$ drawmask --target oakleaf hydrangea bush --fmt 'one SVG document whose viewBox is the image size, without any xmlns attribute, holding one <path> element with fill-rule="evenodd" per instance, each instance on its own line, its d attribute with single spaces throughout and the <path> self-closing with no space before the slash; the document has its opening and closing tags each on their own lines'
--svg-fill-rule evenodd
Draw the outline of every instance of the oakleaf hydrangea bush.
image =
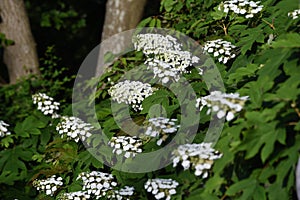
<svg viewBox="0 0 300 200">
<path fill-rule="evenodd" d="M 229 42 L 221 39 L 216 39 L 218 40 L 207 41 L 205 44 L 203 49 L 207 52 L 212 54 L 218 61 L 219 62 L 221 62 L 225 64 L 227 63 L 229 59 L 236 57 L 236 55 L 231 51 L 236 47 Z"/>
<path fill-rule="evenodd" d="M 176 167 L 181 161 L 181 166 L 186 170 L 190 168 L 194 169 L 195 171 L 195 175 L 198 176 L 202 176 L 202 178 L 207 178 L 208 176 L 208 172 L 211 168 L 214 161 L 215 160 L 220 158 L 223 156 L 217 151 L 216 151 L 212 148 L 211 147 L 211 143 L 201 143 L 199 144 L 190 144 L 180 145 L 177 149 L 172 152 L 173 156 L 173 167 Z"/>
<path fill-rule="evenodd" d="M 162 117 L 158 117 L 156 118 L 151 118 L 144 123 L 147 127 L 145 132 L 144 134 L 151 137 L 158 138 L 158 139 L 156 142 L 156 144 L 160 146 L 169 136 L 169 134 L 173 134 L 172 133 L 176 134 L 177 133 L 177 129 L 181 126 L 176 124 L 177 123 L 177 119 L 170 119 Z"/>
<path fill-rule="evenodd" d="M 110 146 L 114 149 L 113 150 L 112 152 L 118 155 L 124 153 L 124 157 L 127 158 L 131 157 L 135 157 L 136 154 L 142 152 L 142 149 L 140 148 L 142 145 L 142 140 L 136 137 L 119 136 L 117 137 L 112 137 L 108 144 Z"/>
<path fill-rule="evenodd" d="M 52 118 L 58 118 L 59 116 L 57 113 L 58 109 L 59 111 L 59 105 L 61 105 L 57 102 L 55 102 L 53 98 L 48 96 L 44 93 L 39 93 L 32 95 L 33 103 L 33 104 L 37 104 L 38 108 L 37 109 L 41 111 L 45 115 L 52 115 Z"/>
<path fill-rule="evenodd" d="M 259 13 L 263 8 L 263 5 L 260 4 L 260 1 L 256 1 L 240 0 L 230 0 L 222 3 L 223 4 L 219 6 L 218 9 L 221 10 L 226 13 L 230 12 L 234 12 L 236 14 L 244 15 L 246 19 L 247 18 L 253 18 L 255 14 Z"/>
<path fill-rule="evenodd" d="M 146 182 L 144 186 L 147 191 L 148 192 L 153 194 L 156 200 L 157 199 L 164 199 L 168 200 L 171 199 L 171 195 L 177 194 L 176 193 L 176 188 L 179 184 L 177 181 L 170 179 L 154 178 L 156 179 L 150 179 Z"/>
<path fill-rule="evenodd" d="M 60 196 L 59 198 L 62 200 L 78 200 L 76 199 L 85 200 L 90 199 L 90 196 L 92 196 L 86 193 L 88 192 L 84 191 L 85 192 L 80 191 L 76 191 L 76 192 L 65 193 Z"/>
<path fill-rule="evenodd" d="M 217 117 L 220 119 L 224 117 L 226 117 L 226 121 L 230 121 L 234 118 L 234 114 L 241 111 L 243 109 L 245 102 L 250 97 L 246 96 L 240 97 L 239 94 L 229 94 L 223 93 L 219 91 L 214 91 L 210 93 L 212 94 L 197 99 L 197 102 L 196 107 L 200 107 L 200 110 L 202 110 L 204 106 L 208 106 L 207 114 L 209 114 L 213 112 L 217 113 Z"/>
<path fill-rule="evenodd" d="M 189 73 L 188 68 L 194 64 L 198 63 L 200 59 L 196 56 L 193 56 L 190 52 L 182 50 L 182 44 L 178 43 L 177 39 L 169 35 L 165 36 L 158 34 L 138 34 L 134 39 L 134 46 L 136 50 L 141 51 L 145 54 L 146 58 L 145 65 L 147 65 L 149 70 L 152 70 L 154 74 L 154 78 L 158 77 L 163 83 L 167 83 L 172 80 L 177 82 L 179 80 L 182 73 Z M 200 73 L 202 73 L 202 69 L 200 67 Z"/>
<path fill-rule="evenodd" d="M 98 138 L 100 131 L 88 118 L 84 119 L 72 113 L 68 86 L 63 91 L 57 87 L 53 90 L 47 80 L 25 80 L 13 87 L 0 86 L 0 199 L 138 199 L 296 199 L 295 168 L 299 157 L 300 143 L 300 101 L 300 78 L 299 66 L 300 42 L 299 11 L 299 2 L 293 0 L 277 1 L 261 1 L 233 0 L 227 1 L 185 0 L 179 1 L 161 0 L 161 14 L 143 20 L 139 26 L 161 27 L 178 31 L 189 36 L 202 46 L 204 57 L 190 50 L 175 34 L 165 35 L 155 32 L 138 34 L 133 39 L 134 52 L 127 54 L 116 60 L 102 76 L 94 97 L 89 97 L 91 102 L 95 101 L 96 116 L 102 131 L 108 139 Z M 142 154 L 158 150 L 168 145 L 174 148 L 168 154 L 152 166 L 167 163 L 165 167 L 152 172 L 142 173 L 123 172 L 105 165 L 113 165 L 121 160 L 129 164 Z M 183 122 L 184 117 L 194 108 L 200 117 L 193 141 L 187 143 L 186 138 L 176 137 L 179 131 L 184 136 L 191 137 L 186 122 L 195 122 L 194 117 Z M 176 86 L 181 84 L 181 77 L 185 78 L 196 93 L 192 101 L 190 96 L 185 96 L 183 102 L 191 100 L 191 105 L 181 104 L 174 92 L 187 92 Z M 212 78 L 211 69 L 212 64 L 207 56 L 211 57 L 219 71 L 224 84 L 225 90 L 216 85 L 207 85 L 205 80 Z M 115 113 L 130 113 L 123 121 L 115 119 Z M 95 157 L 98 153 L 93 146 L 104 154 L 103 163 Z M 208 141 L 207 133 L 220 138 L 216 141 Z M 145 70 L 152 72 L 153 77 L 146 77 Z M 138 69 L 132 74 L 125 74 L 132 69 Z M 220 135 L 215 131 L 222 126 Z M 217 120 L 225 124 L 212 123 Z M 81 101 L 75 105 L 81 107 Z M 116 110 L 112 111 L 112 103 Z"/>
<path fill-rule="evenodd" d="M 62 177 L 56 177 L 56 175 L 54 175 L 46 179 L 36 180 L 33 182 L 33 186 L 39 191 L 45 192 L 46 196 L 47 195 L 53 196 L 58 189 L 63 185 L 63 181 Z"/>
<path fill-rule="evenodd" d="M 0 137 L 3 137 L 11 134 L 12 133 L 8 130 L 9 124 L 5 123 L 4 121 L 0 120 Z"/>
<path fill-rule="evenodd" d="M 296 10 L 289 12 L 288 15 L 290 17 L 293 19 L 297 19 L 299 17 L 300 13 L 300 9 L 296 9 Z"/>
<path fill-rule="evenodd" d="M 87 123 L 86 123 L 82 120 L 76 117 L 61 116 L 61 121 L 57 124 L 56 129 L 56 130 L 61 136 L 62 137 L 66 137 L 66 138 L 75 140 L 77 142 L 80 140 L 84 141 L 92 135 L 91 131 L 93 130 L 93 126 L 91 124 Z"/>
<path fill-rule="evenodd" d="M 114 181 L 114 177 L 110 174 L 102 172 L 97 171 L 93 171 L 88 173 L 86 172 L 81 172 L 77 178 L 83 181 L 83 186 L 82 190 L 85 191 L 87 191 L 87 194 L 94 196 L 97 200 L 98 199 L 105 196 L 108 192 L 108 191 L 113 190 L 114 187 L 117 186 L 117 182 Z"/>
<path fill-rule="evenodd" d="M 128 200 L 134 195 L 134 191 L 135 191 L 134 187 L 125 186 L 125 187 L 118 190 L 113 191 L 113 193 L 108 195 L 107 197 L 110 199 L 123 200 Z"/>
<path fill-rule="evenodd" d="M 154 90 L 151 86 L 151 85 L 147 83 L 143 83 L 139 81 L 134 81 L 124 80 L 126 81 L 120 82 L 112 86 L 109 91 L 108 91 L 114 101 L 116 101 L 119 103 L 123 103 L 131 105 L 134 110 L 138 111 L 143 109 L 141 104 L 144 99 L 149 96 L 153 94 Z"/>
</svg>

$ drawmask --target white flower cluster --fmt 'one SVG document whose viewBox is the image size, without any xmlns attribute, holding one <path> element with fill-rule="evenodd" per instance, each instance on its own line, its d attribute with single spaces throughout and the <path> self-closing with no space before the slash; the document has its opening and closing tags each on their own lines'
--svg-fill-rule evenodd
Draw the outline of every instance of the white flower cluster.
<svg viewBox="0 0 300 200">
<path fill-rule="evenodd" d="M 60 187 L 63 185 L 62 178 L 60 177 L 56 177 L 56 175 L 54 175 L 50 177 L 51 178 L 40 180 L 35 180 L 33 181 L 33 185 L 38 191 L 42 191 L 46 193 L 46 195 L 48 195 L 53 196 L 54 194 L 58 189 Z"/>
<path fill-rule="evenodd" d="M 135 191 L 134 187 L 124 186 L 126 187 L 119 189 L 121 190 L 116 190 L 112 192 L 114 193 L 107 195 L 108 200 L 109 199 L 124 200 L 129 200 L 131 196 L 135 195 L 134 194 L 134 190 Z"/>
<path fill-rule="evenodd" d="M 209 108 L 206 114 L 210 114 L 211 111 L 216 112 L 217 112 L 217 117 L 220 119 L 226 116 L 226 121 L 230 121 L 234 118 L 234 114 L 241 111 L 245 103 L 245 101 L 249 99 L 249 97 L 248 96 L 244 96 L 240 97 L 238 93 L 233 94 L 233 93 L 228 94 L 220 92 L 221 91 L 212 91 L 210 95 L 202 97 L 197 99 L 197 102 L 196 107 L 200 107 L 200 111 L 205 105 Z"/>
<path fill-rule="evenodd" d="M 122 136 L 118 136 L 116 137 L 112 137 L 108 144 L 109 145 L 113 148 L 113 153 L 115 153 L 118 155 L 123 154 L 121 153 L 125 152 L 124 157 L 127 158 L 131 157 L 135 157 L 137 153 L 141 153 L 143 149 L 139 148 L 142 146 L 142 141 L 136 137 Z"/>
<path fill-rule="evenodd" d="M 114 180 L 113 176 L 110 174 L 102 172 L 94 171 L 93 171 L 89 173 L 85 172 L 80 173 L 78 177 L 77 176 L 77 180 L 81 179 L 83 182 L 83 191 L 87 191 L 87 194 L 95 196 L 96 199 L 106 196 L 107 192 L 111 191 L 117 184 Z"/>
<path fill-rule="evenodd" d="M 90 132 L 93 128 L 93 127 L 91 124 L 87 123 L 76 117 L 72 117 L 65 116 L 61 117 L 61 121 L 57 124 L 56 129 L 61 136 L 62 138 L 66 136 L 69 139 L 74 139 L 77 143 L 80 139 L 83 141 L 84 141 L 92 135 Z"/>
<path fill-rule="evenodd" d="M 142 52 L 146 55 L 154 55 L 163 53 L 168 49 L 180 50 L 182 46 L 182 44 L 178 43 L 176 38 L 173 37 L 169 35 L 165 36 L 164 36 L 160 34 L 138 34 L 133 40 L 134 48 L 139 51 L 144 51 Z"/>
<path fill-rule="evenodd" d="M 65 193 L 60 196 L 59 199 L 60 200 L 86 200 L 90 198 L 90 197 L 89 193 L 88 195 L 86 191 L 77 191 L 75 192 Z"/>
<path fill-rule="evenodd" d="M 150 118 L 147 122 L 146 120 L 147 128 L 145 132 L 145 135 L 152 137 L 157 137 L 160 139 L 157 141 L 157 145 L 161 145 L 163 141 L 164 141 L 168 138 L 168 134 L 177 132 L 177 129 L 181 126 L 176 124 L 177 119 L 172 119 L 161 117 L 157 117 L 159 118 Z"/>
<path fill-rule="evenodd" d="M 182 44 L 177 43 L 177 39 L 169 35 L 165 36 L 158 34 L 138 34 L 134 40 L 134 46 L 136 50 L 141 51 L 146 55 L 146 59 L 145 64 L 152 70 L 154 74 L 154 78 L 157 77 L 164 83 L 168 83 L 169 81 L 173 80 L 177 82 L 179 80 L 182 73 L 188 73 L 190 72 L 187 68 L 192 66 L 193 63 L 198 63 L 200 59 L 189 52 L 181 50 Z M 202 71 L 199 72 L 202 73 Z"/>
<path fill-rule="evenodd" d="M 223 10 L 226 14 L 227 13 L 231 11 L 237 14 L 240 14 L 245 16 L 245 18 L 253 18 L 255 14 L 259 13 L 263 8 L 263 5 L 260 5 L 260 1 L 254 2 L 255 1 L 241 0 L 231 0 L 223 2 L 223 4 L 218 7 L 219 10 Z"/>
<path fill-rule="evenodd" d="M 175 167 L 181 162 L 182 167 L 186 170 L 190 168 L 194 169 L 195 171 L 195 175 L 198 176 L 202 176 L 202 178 L 207 178 L 208 176 L 208 170 L 212 168 L 211 167 L 213 164 L 214 160 L 219 159 L 222 155 L 218 152 L 211 148 L 211 143 L 203 143 L 199 144 L 188 144 L 180 145 L 177 149 L 172 152 L 173 156 L 173 167 Z"/>
<path fill-rule="evenodd" d="M 44 115 L 51 115 L 53 119 L 54 118 L 59 118 L 59 116 L 57 113 L 57 112 L 59 109 L 59 107 L 60 103 L 53 101 L 55 100 L 51 97 L 50 97 L 43 93 L 38 93 L 33 95 L 32 94 L 33 104 L 38 104 L 38 108 L 37 109 L 41 111 Z"/>
<path fill-rule="evenodd" d="M 10 125 L 4 122 L 5 121 L 0 120 L 0 137 L 3 137 L 11 134 L 11 132 L 6 128 Z"/>
<path fill-rule="evenodd" d="M 142 101 L 147 97 L 153 94 L 154 91 L 150 84 L 147 83 L 143 83 L 139 81 L 132 81 L 126 80 L 122 82 L 120 82 L 111 87 L 108 91 L 113 100 L 117 101 L 119 103 L 124 103 L 132 106 L 132 107 L 135 111 L 142 110 Z"/>
<path fill-rule="evenodd" d="M 292 17 L 292 19 L 297 19 L 300 15 L 300 9 L 297 9 L 293 11 L 288 13 L 288 17 Z"/>
<path fill-rule="evenodd" d="M 222 39 L 216 39 L 218 40 L 207 41 L 205 44 L 203 49 L 207 52 L 213 54 L 213 56 L 217 58 L 219 62 L 221 62 L 225 64 L 227 63 L 229 59 L 236 57 L 236 56 L 232 51 L 232 50 L 237 47 L 233 45 L 229 42 Z"/>
<path fill-rule="evenodd" d="M 176 194 L 176 187 L 179 185 L 177 181 L 170 179 L 165 179 L 158 178 L 154 179 L 150 179 L 145 183 L 144 188 L 148 191 L 146 192 L 151 192 L 155 197 L 155 199 L 163 199 L 170 200 L 172 195 Z"/>
</svg>

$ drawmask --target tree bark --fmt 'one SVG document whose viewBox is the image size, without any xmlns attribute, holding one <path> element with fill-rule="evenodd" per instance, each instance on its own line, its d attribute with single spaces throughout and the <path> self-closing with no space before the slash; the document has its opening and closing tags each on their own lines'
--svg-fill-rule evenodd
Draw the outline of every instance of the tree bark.
<svg viewBox="0 0 300 200">
<path fill-rule="evenodd" d="M 101 40 L 103 41 L 104 40 L 115 34 L 119 33 L 123 31 L 135 28 L 136 26 L 140 21 L 142 17 L 145 5 L 146 5 L 146 0 L 108 0 L 106 6 L 106 11 L 104 24 L 102 34 Z"/>
<path fill-rule="evenodd" d="M 106 10 L 105 19 L 103 27 L 101 41 L 104 41 L 114 35 L 121 32 L 135 28 L 142 18 L 144 10 L 147 0 L 108 0 L 106 4 Z M 116 38 L 116 40 L 110 40 L 110 42 L 102 45 L 100 49 L 97 66 L 96 73 L 97 77 L 101 74 L 102 70 L 102 66 L 104 65 L 103 60 L 103 56 L 106 52 L 110 51 L 113 53 L 119 53 L 123 48 L 127 38 L 121 36 Z"/>
<path fill-rule="evenodd" d="M 4 62 L 7 66 L 10 80 L 10 83 L 15 83 L 19 78 L 24 77 L 30 74 L 40 74 L 38 66 L 39 66 L 37 53 L 36 49 L 36 45 L 32 34 L 28 18 L 23 0 L 0 0 L 0 15 L 2 20 L 0 24 L 0 31 L 6 35 L 6 38 L 14 41 L 14 44 L 10 46 L 4 47 Z"/>
</svg>

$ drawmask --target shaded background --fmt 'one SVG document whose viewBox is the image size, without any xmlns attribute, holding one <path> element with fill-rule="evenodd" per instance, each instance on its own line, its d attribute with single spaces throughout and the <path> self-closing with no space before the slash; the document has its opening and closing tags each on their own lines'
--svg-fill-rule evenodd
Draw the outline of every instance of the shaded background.
<svg viewBox="0 0 300 200">
<path fill-rule="evenodd" d="M 83 60 L 92 49 L 100 43 L 102 30 L 105 16 L 105 12 L 106 0 L 56 0 L 58 1 L 48 0 L 41 1 L 39 0 L 25 0 L 28 15 L 30 20 L 31 28 L 37 47 L 39 60 L 45 58 L 45 53 L 48 47 L 53 47 L 55 55 L 60 59 L 59 64 L 63 67 L 67 68 L 66 75 L 76 74 Z M 143 18 L 155 15 L 159 13 L 160 0 L 148 0 L 147 4 L 144 10 Z M 0 48 L 0 69 L 3 78 L 7 81 L 9 80 L 6 67 L 3 63 L 3 48 Z"/>
</svg>

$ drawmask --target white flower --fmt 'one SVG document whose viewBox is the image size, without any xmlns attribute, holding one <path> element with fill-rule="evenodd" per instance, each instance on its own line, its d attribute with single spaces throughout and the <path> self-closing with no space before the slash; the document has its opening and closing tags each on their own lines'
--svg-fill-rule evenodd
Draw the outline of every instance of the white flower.
<svg viewBox="0 0 300 200">
<path fill-rule="evenodd" d="M 126 187 L 119 189 L 121 190 L 116 190 L 112 191 L 112 193 L 107 195 L 107 199 L 110 199 L 123 200 L 123 199 L 128 200 L 131 198 L 129 197 L 134 195 L 134 191 L 135 191 L 134 187 L 124 186 Z"/>
<path fill-rule="evenodd" d="M 222 40 L 223 39 L 219 39 L 215 40 L 207 41 L 204 46 L 203 50 L 209 53 L 212 53 L 215 58 L 219 60 L 218 61 L 223 63 L 226 64 L 228 60 L 235 57 L 236 55 L 233 53 L 231 53 L 234 48 L 236 48 L 236 46 L 232 45 L 230 42 Z"/>
<path fill-rule="evenodd" d="M 183 166 L 184 170 L 186 170 L 190 168 L 195 170 L 195 175 L 198 176 L 202 175 L 202 178 L 206 178 L 208 176 L 208 172 L 213 164 L 214 160 L 218 159 L 223 155 L 216 151 L 212 148 L 211 147 L 211 143 L 203 143 L 199 144 L 188 144 L 180 145 L 177 149 L 172 152 L 173 158 L 172 156 L 173 162 L 173 167 L 176 167 L 181 160 L 181 165 Z"/>
<path fill-rule="evenodd" d="M 197 102 L 196 107 L 200 107 L 200 110 L 202 110 L 204 106 L 208 106 L 208 110 L 207 114 L 210 114 L 211 110 L 211 108 L 213 112 L 217 112 L 217 117 L 220 119 L 226 116 L 226 121 L 230 121 L 234 118 L 234 114 L 241 111 L 245 103 L 249 98 L 250 97 L 246 96 L 240 97 L 238 93 L 233 94 L 229 94 L 223 93 L 219 91 L 212 91 L 210 95 L 203 97 L 197 99 Z"/>
<path fill-rule="evenodd" d="M 241 0 L 237 0 L 239 1 L 233 0 L 229 0 L 224 2 L 220 5 L 219 4 L 218 10 L 222 10 L 223 12 L 227 13 L 230 11 L 234 12 L 232 13 L 240 14 L 245 16 L 245 18 L 252 18 L 255 16 L 252 14 L 255 14 L 259 12 L 263 9 L 263 5 L 260 5 L 260 1 L 254 2 L 255 1 Z"/>
<path fill-rule="evenodd" d="M 94 195 L 96 199 L 106 196 L 107 193 L 113 191 L 117 184 L 114 180 L 114 177 L 110 174 L 102 172 L 97 171 L 93 171 L 91 172 L 83 172 L 78 175 L 77 180 L 81 179 L 83 182 L 83 186 L 82 190 L 85 191 L 86 191 L 86 193 L 90 195 Z"/>
<path fill-rule="evenodd" d="M 125 152 L 124 157 L 127 158 L 131 157 L 135 157 L 137 153 L 141 153 L 143 149 L 139 148 L 142 146 L 142 141 L 136 137 L 120 136 L 117 137 L 112 137 L 108 144 L 109 145 L 113 148 L 113 153 L 115 153 L 118 155 L 119 155 Z"/>
<path fill-rule="evenodd" d="M 59 118 L 59 116 L 57 113 L 57 112 L 59 109 L 59 107 L 60 103 L 54 101 L 52 97 L 50 97 L 43 93 L 38 93 L 33 95 L 32 96 L 33 104 L 37 104 L 38 106 L 38 108 L 37 109 L 41 111 L 44 115 L 51 115 L 53 119 L 54 118 Z"/>
<path fill-rule="evenodd" d="M 161 145 L 163 141 L 165 141 L 168 137 L 170 133 L 175 133 L 180 126 L 181 125 L 176 125 L 177 119 L 171 119 L 162 117 L 158 117 L 156 118 L 150 118 L 150 119 L 145 121 L 144 123 L 147 127 L 145 133 L 144 133 L 146 136 L 155 137 L 159 139 L 157 142 L 157 145 Z"/>
<path fill-rule="evenodd" d="M 178 43 L 176 38 L 173 37 L 169 35 L 165 36 L 164 36 L 160 34 L 138 34 L 133 40 L 134 45 L 135 49 L 139 51 L 143 51 L 143 53 L 147 55 L 153 54 L 164 53 L 165 49 L 181 50 L 181 48 L 182 44 Z"/>
<path fill-rule="evenodd" d="M 124 103 L 132 106 L 132 107 L 135 111 L 142 110 L 142 101 L 147 97 L 153 94 L 154 90 L 151 86 L 151 85 L 147 83 L 143 83 L 139 81 L 132 81 L 126 80 L 122 82 L 120 82 L 111 87 L 108 91 L 113 100 L 118 102 L 119 103 Z"/>
<path fill-rule="evenodd" d="M 138 34 L 133 40 L 135 49 L 139 51 L 143 51 L 146 57 L 145 64 L 152 70 L 154 74 L 154 78 L 157 77 L 165 84 L 172 80 L 177 82 L 180 78 L 180 75 L 184 73 L 190 73 L 189 67 L 193 66 L 193 64 L 197 63 L 201 60 L 197 56 L 193 56 L 190 52 L 182 50 L 182 44 L 178 43 L 176 38 L 168 35 L 164 36 L 160 34 Z M 199 68 L 201 75 L 203 69 Z"/>
<path fill-rule="evenodd" d="M 63 193 L 59 198 L 59 200 L 85 200 L 90 199 L 91 196 L 88 193 L 87 195 L 87 191 L 75 191 L 77 192 Z"/>
<path fill-rule="evenodd" d="M 93 128 L 93 127 L 91 124 L 87 123 L 76 117 L 72 117 L 64 116 L 62 118 L 61 116 L 61 121 L 57 124 L 56 128 L 57 132 L 61 135 L 62 139 L 63 137 L 67 137 L 67 139 L 72 139 L 76 141 L 77 143 L 80 139 L 83 141 L 84 141 L 92 135 L 90 132 Z"/>
<path fill-rule="evenodd" d="M 289 12 L 288 15 L 290 18 L 291 16 L 293 20 L 298 18 L 300 15 L 300 9 L 296 9 L 296 10 Z"/>
<path fill-rule="evenodd" d="M 42 191 L 43 192 L 47 195 L 53 196 L 58 189 L 63 185 L 62 178 L 60 177 L 56 177 L 56 175 L 54 175 L 49 178 L 40 180 L 35 180 L 33 181 L 33 185 L 38 191 Z"/>
<path fill-rule="evenodd" d="M 144 188 L 148 191 L 146 192 L 150 192 L 154 195 L 155 199 L 161 199 L 165 198 L 166 199 L 170 199 L 171 197 L 171 195 L 176 194 L 176 187 L 179 185 L 177 181 L 170 179 L 165 179 L 157 178 L 155 179 L 150 179 L 145 183 Z"/>
<path fill-rule="evenodd" d="M 4 122 L 5 121 L 0 120 L 0 137 L 4 137 L 11 134 L 11 133 L 8 129 L 7 127 L 10 125 Z"/>
</svg>

